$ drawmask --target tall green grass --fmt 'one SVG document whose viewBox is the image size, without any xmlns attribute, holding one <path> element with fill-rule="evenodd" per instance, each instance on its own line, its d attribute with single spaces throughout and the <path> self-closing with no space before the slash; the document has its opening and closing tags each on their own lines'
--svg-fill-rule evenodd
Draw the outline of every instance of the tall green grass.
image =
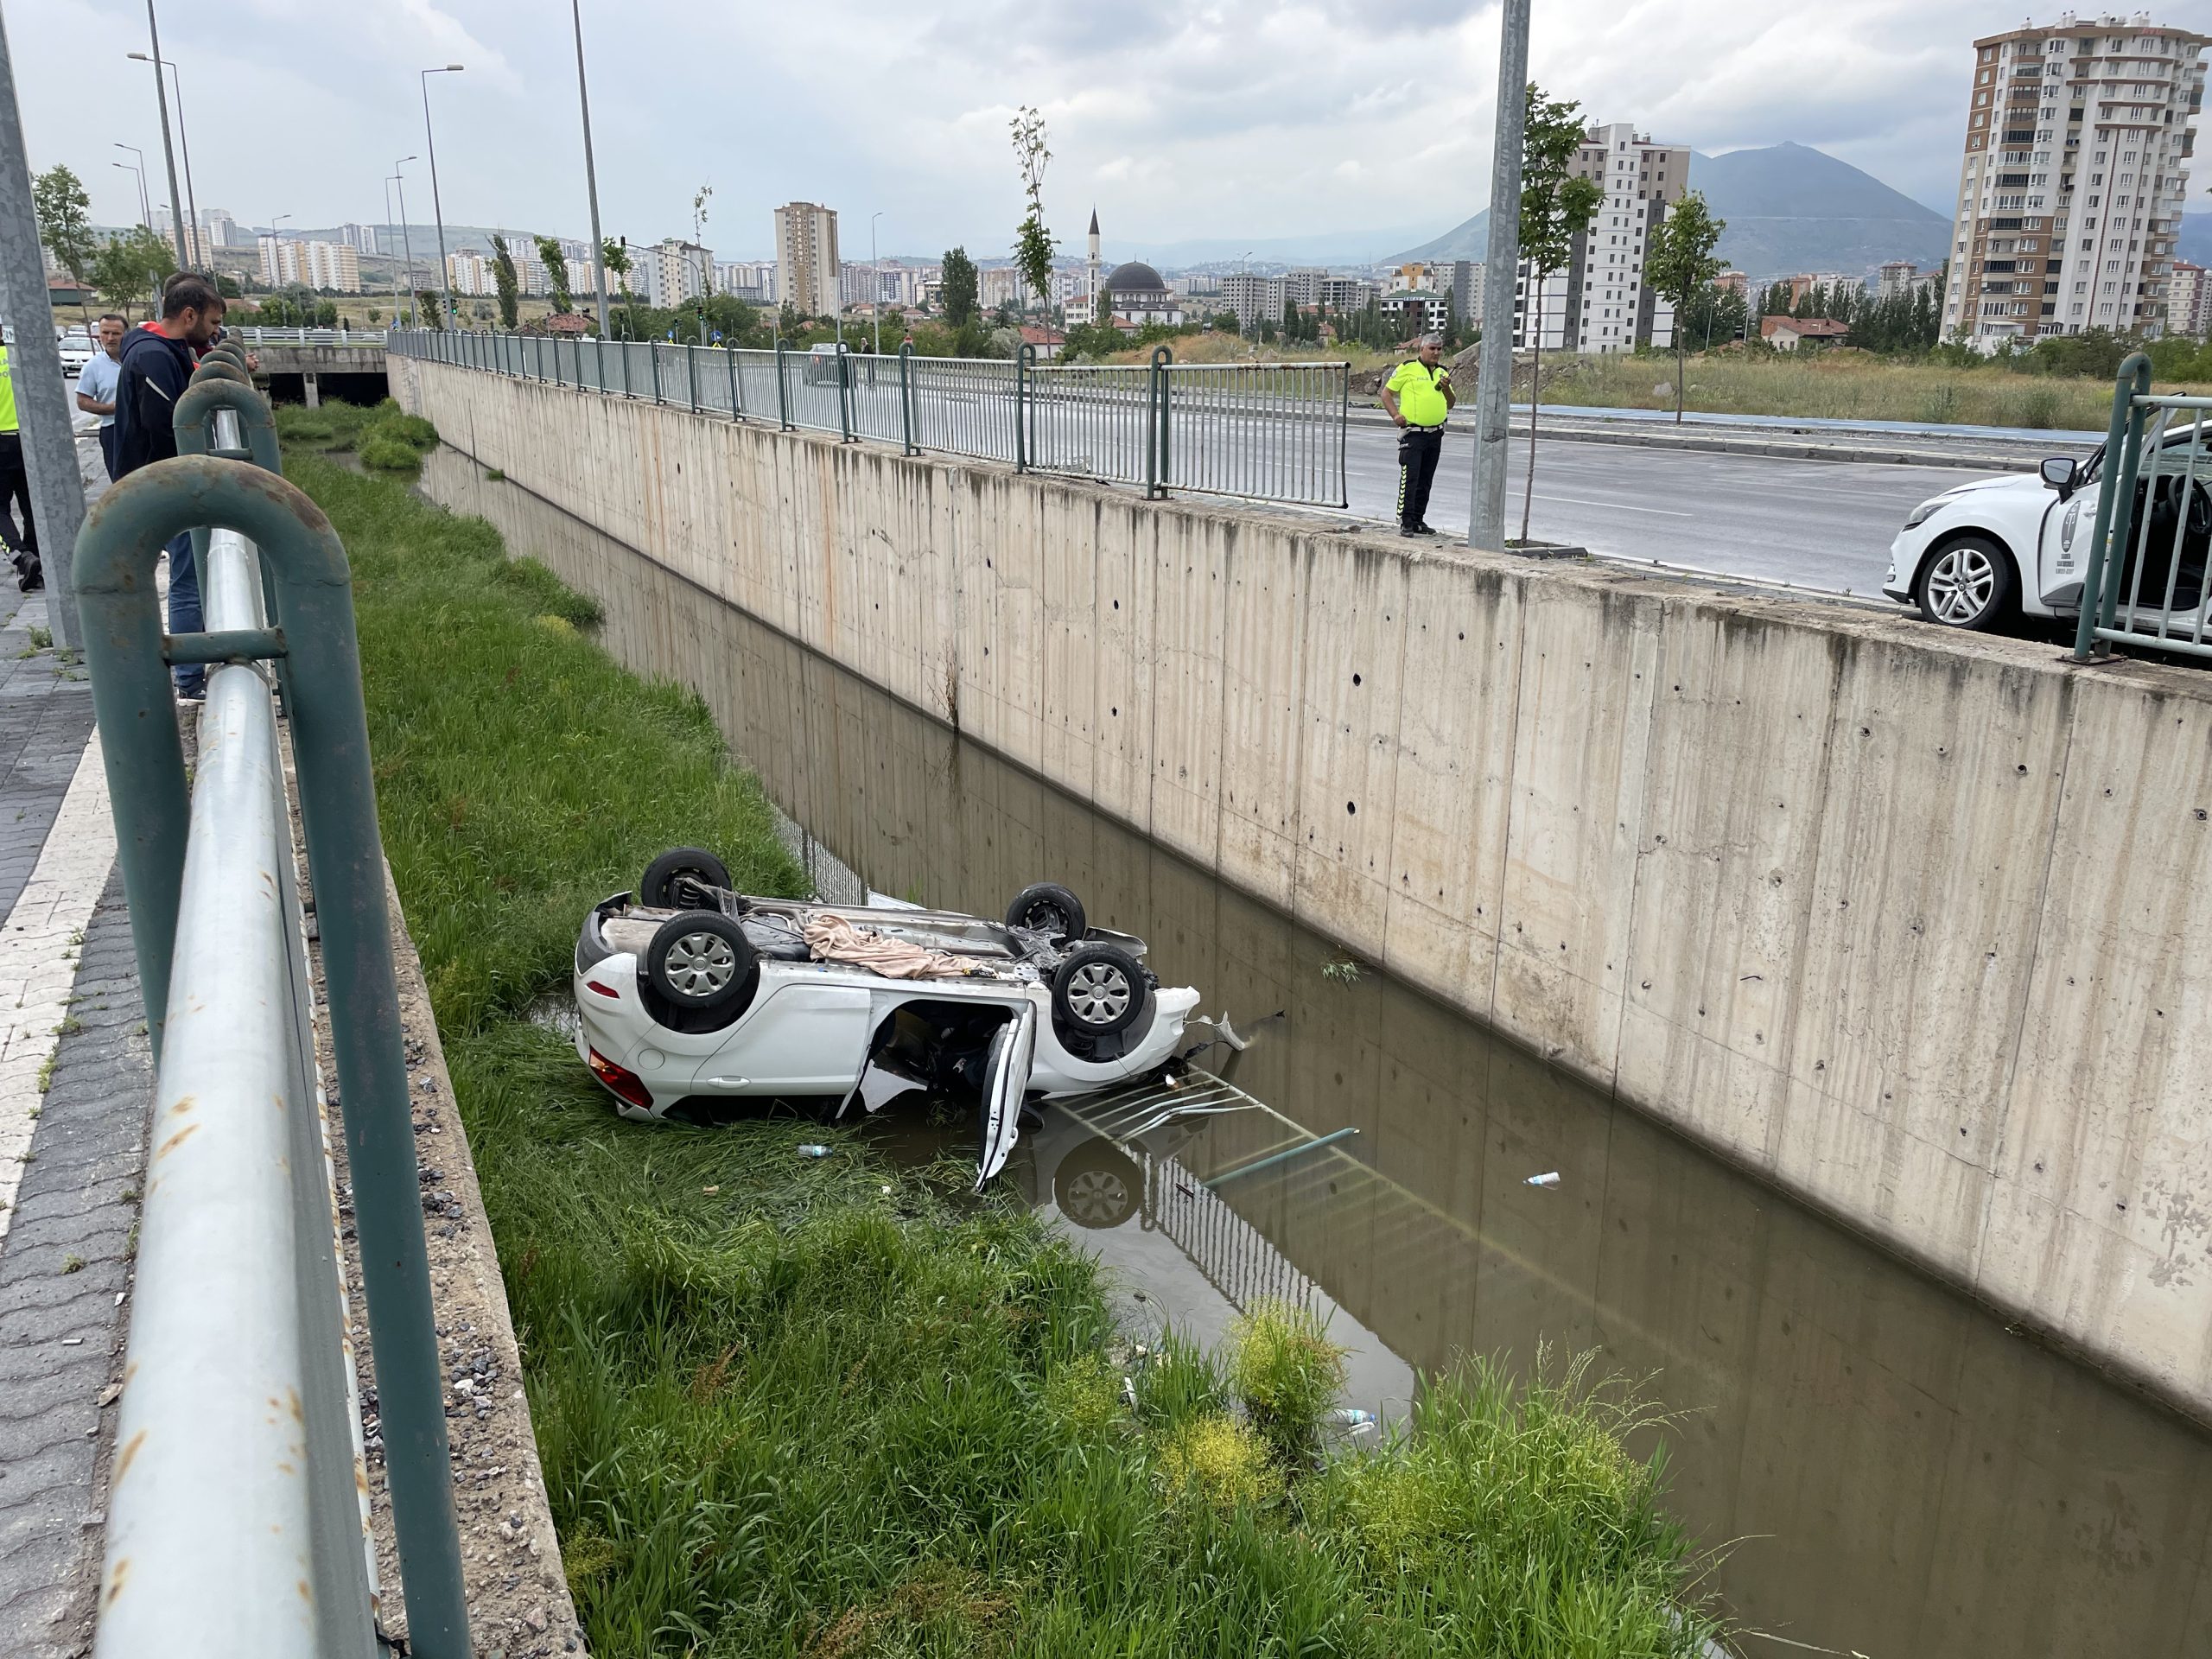
<svg viewBox="0 0 2212 1659">
<path fill-rule="evenodd" d="M 799 890 L 755 781 L 731 766 L 698 699 L 622 672 L 588 638 L 593 609 L 531 563 L 509 561 L 489 527 L 431 509 L 400 486 L 296 449 L 289 472 L 332 515 L 352 554 L 384 836 L 428 978 L 500 1253 L 565 1565 L 594 1652 L 611 1656 L 1345 1655 L 1692 1656 L 1709 1623 L 1696 1606 L 1694 1560 L 1661 1507 L 1661 1468 L 1623 1453 L 1637 1408 L 1576 1374 L 1522 1390 L 1479 1364 L 1427 1390 L 1408 1441 L 1372 1454 L 1321 1459 L 1313 1425 L 1341 1382 L 1341 1357 L 1313 1324 L 1284 1309 L 1256 1308 L 1218 1359 L 1179 1343 L 1141 1358 L 1117 1337 L 1094 1262 L 1017 1205 L 881 1164 L 849 1139 L 818 1162 L 796 1154 L 819 1126 L 767 1119 L 710 1130 L 619 1122 L 563 1039 L 524 1017 L 534 999 L 563 990 L 583 911 L 671 842 L 715 846 L 745 887 Z"/>
</svg>

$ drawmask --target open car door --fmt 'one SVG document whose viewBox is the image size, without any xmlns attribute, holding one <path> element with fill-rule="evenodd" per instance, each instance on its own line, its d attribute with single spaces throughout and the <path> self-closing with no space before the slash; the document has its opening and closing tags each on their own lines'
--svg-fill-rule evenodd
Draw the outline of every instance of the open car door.
<svg viewBox="0 0 2212 1659">
<path fill-rule="evenodd" d="M 1037 1014 L 1034 1004 L 1026 1004 L 1017 1016 L 1002 1025 L 992 1038 L 986 1061 L 982 1094 L 982 1130 L 977 1192 L 1002 1169 L 1018 1138 L 1020 1113 L 1028 1084 L 1035 1048 Z"/>
</svg>

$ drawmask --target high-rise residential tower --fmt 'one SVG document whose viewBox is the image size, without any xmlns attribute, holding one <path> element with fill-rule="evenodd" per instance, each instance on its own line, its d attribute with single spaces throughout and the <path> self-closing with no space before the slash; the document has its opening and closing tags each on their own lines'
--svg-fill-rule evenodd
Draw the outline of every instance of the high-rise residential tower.
<svg viewBox="0 0 2212 1659">
<path fill-rule="evenodd" d="M 1567 268 L 1546 275 L 1540 322 L 1543 348 L 1596 354 L 1632 352 L 1638 344 L 1668 346 L 1672 341 L 1672 309 L 1643 280 L 1650 236 L 1687 187 L 1690 152 L 1687 145 L 1657 143 L 1627 123 L 1591 126 L 1570 171 L 1598 181 L 1605 194 L 1589 229 L 1575 238 Z M 1534 344 L 1535 323 L 1527 303 L 1530 270 L 1525 262 L 1516 274 L 1516 345 Z"/>
<path fill-rule="evenodd" d="M 2050 27 L 2030 26 L 1977 40 L 1943 317 L 1946 332 L 1991 349 L 2005 340 L 2095 328 L 2155 336 L 2165 327 L 2170 274 L 2204 86 L 2206 35 L 2151 22 L 2148 13 L 2085 18 L 2066 12 Z"/>
<path fill-rule="evenodd" d="M 838 251 L 836 213 L 824 206 L 802 201 L 790 203 L 773 210 L 779 295 L 806 315 L 833 317 L 842 309 L 841 286 L 842 270 Z"/>
</svg>

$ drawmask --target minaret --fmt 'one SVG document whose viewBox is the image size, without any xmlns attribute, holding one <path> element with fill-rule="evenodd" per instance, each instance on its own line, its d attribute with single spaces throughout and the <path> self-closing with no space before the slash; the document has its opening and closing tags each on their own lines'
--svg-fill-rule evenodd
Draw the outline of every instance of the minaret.
<svg viewBox="0 0 2212 1659">
<path fill-rule="evenodd" d="M 1089 226 L 1087 249 L 1087 285 L 1091 316 L 1088 321 L 1097 321 L 1101 316 L 1099 288 L 1101 278 L 1100 230 L 1095 205 Z"/>
</svg>

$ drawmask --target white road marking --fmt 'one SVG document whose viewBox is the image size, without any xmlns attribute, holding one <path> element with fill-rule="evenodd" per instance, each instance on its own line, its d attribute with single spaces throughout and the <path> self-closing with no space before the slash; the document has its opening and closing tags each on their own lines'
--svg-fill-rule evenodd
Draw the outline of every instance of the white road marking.
<svg viewBox="0 0 2212 1659">
<path fill-rule="evenodd" d="M 1659 509 L 1622 503 L 1578 498 L 1567 498 L 1538 493 L 1534 499 L 1560 504 L 1586 505 L 1610 510 L 1626 511 L 1662 516 L 1688 518 L 1695 516 L 1688 511 Z"/>
<path fill-rule="evenodd" d="M 40 1075 L 58 1047 L 59 1028 L 67 1017 L 86 928 L 114 861 L 117 849 L 98 731 L 92 734 L 45 841 L 36 865 L 0 931 L 0 1239 L 5 1239 L 42 1095 Z"/>
</svg>

